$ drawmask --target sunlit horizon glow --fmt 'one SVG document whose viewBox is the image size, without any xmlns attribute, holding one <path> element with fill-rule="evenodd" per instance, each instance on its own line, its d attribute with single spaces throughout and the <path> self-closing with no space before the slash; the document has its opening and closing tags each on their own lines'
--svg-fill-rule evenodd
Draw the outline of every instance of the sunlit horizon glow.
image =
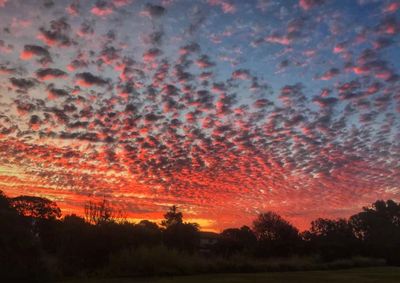
<svg viewBox="0 0 400 283">
<path fill-rule="evenodd" d="M 0 4 L 0 187 L 9 196 L 32 195 L 46 197 L 57 202 L 64 214 L 76 213 L 82 215 L 85 202 L 106 199 L 126 211 L 127 219 L 137 222 L 141 219 L 159 221 L 170 205 L 178 205 L 187 221 L 196 221 L 206 230 L 220 231 L 225 228 L 247 225 L 262 211 L 276 211 L 303 231 L 317 217 L 347 217 L 378 199 L 400 200 L 400 18 L 400 5 L 398 0 L 355 0 L 346 2 L 330 0 L 250 0 L 202 0 L 192 1 L 174 0 L 44 1 L 2 0 Z"/>
</svg>

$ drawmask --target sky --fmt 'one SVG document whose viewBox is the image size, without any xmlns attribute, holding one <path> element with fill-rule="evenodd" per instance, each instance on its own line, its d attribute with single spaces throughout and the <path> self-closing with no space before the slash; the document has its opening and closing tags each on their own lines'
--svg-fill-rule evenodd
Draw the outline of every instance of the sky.
<svg viewBox="0 0 400 283">
<path fill-rule="evenodd" d="M 400 200 L 400 1 L 372 0 L 246 0 L 112 0 L 106 1 L 0 0 L 0 189 L 9 196 L 32 195 L 49 198 L 57 203 L 65 214 L 74 213 L 82 215 L 85 202 L 107 199 L 116 207 L 124 210 L 128 219 L 135 222 L 144 219 L 159 221 L 170 205 L 177 205 L 187 221 L 198 222 L 202 229 L 218 231 L 251 223 L 258 213 L 269 211 L 277 212 L 301 230 L 309 227 L 310 221 L 318 217 L 348 217 L 378 199 Z"/>
</svg>

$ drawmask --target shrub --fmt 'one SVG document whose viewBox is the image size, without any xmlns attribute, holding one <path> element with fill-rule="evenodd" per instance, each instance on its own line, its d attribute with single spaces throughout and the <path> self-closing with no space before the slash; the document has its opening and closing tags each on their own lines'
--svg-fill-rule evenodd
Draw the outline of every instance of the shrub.
<svg viewBox="0 0 400 283">
<path fill-rule="evenodd" d="M 122 276 L 153 275 L 171 275 L 190 274 L 202 271 L 206 269 L 205 259 L 184 253 L 169 249 L 161 245 L 154 247 L 143 247 L 128 249 L 111 255 L 109 264 L 105 271 L 106 274 Z"/>
</svg>

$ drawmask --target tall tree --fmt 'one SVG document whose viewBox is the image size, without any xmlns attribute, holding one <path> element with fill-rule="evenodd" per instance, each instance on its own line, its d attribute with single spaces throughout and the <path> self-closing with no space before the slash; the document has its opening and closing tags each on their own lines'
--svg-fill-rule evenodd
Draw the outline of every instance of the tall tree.
<svg viewBox="0 0 400 283">
<path fill-rule="evenodd" d="M 371 207 L 364 207 L 363 211 L 350 217 L 350 222 L 354 228 L 354 231 L 357 237 L 363 241 L 364 245 L 364 254 L 371 256 L 383 257 L 393 264 L 400 264 L 400 205 L 392 200 L 383 201 L 382 199 L 373 203 Z"/>
<path fill-rule="evenodd" d="M 46 275 L 50 272 L 46 268 L 41 253 L 40 246 L 37 239 L 32 231 L 30 221 L 25 217 L 11 205 L 11 199 L 7 198 L 0 190 L 0 270 L 2 282 L 47 282 Z"/>
<path fill-rule="evenodd" d="M 164 242 L 168 247 L 180 250 L 184 250 L 192 252 L 198 247 L 199 241 L 199 227 L 197 223 L 183 223 L 183 215 L 180 211 L 179 213 L 177 208 L 174 204 L 164 216 L 165 220 L 161 223 L 165 228 L 163 236 L 164 238 Z"/>
<path fill-rule="evenodd" d="M 164 215 L 164 219 L 166 219 L 161 222 L 162 226 L 167 227 L 172 226 L 178 224 L 182 224 L 183 222 L 183 214 L 180 212 L 178 212 L 178 207 L 174 205 L 170 207 L 169 211 L 165 214 Z"/>
<path fill-rule="evenodd" d="M 296 251 L 300 241 L 299 233 L 297 229 L 279 215 L 273 212 L 267 212 L 259 215 L 257 219 L 253 223 L 253 229 L 258 240 L 259 249 L 258 250 L 258 254 L 262 256 L 286 256 Z"/>
</svg>

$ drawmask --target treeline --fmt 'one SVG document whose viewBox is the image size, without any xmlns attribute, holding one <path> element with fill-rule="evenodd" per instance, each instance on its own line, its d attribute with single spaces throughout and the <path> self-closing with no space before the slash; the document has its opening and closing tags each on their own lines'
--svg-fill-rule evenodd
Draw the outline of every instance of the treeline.
<svg viewBox="0 0 400 283">
<path fill-rule="evenodd" d="M 378 201 L 347 219 L 317 219 L 311 223 L 311 228 L 307 231 L 300 233 L 298 229 L 274 212 L 261 213 L 254 221 L 252 227 L 230 228 L 219 234 L 201 232 L 197 224 L 184 222 L 182 213 L 174 206 L 164 215 L 164 220 L 161 225 L 145 220 L 135 224 L 121 220 L 122 213 L 114 209 L 106 200 L 96 203 L 90 202 L 85 207 L 85 218 L 74 215 L 67 215 L 63 217 L 56 203 L 44 198 L 28 196 L 9 198 L 0 192 L 0 273 L 5 282 L 45 282 L 67 277 L 86 276 L 130 276 L 182 274 L 201 272 L 247 272 L 275 270 L 290 270 L 343 267 L 355 265 L 381 264 L 383 260 L 390 265 L 400 265 L 400 205 L 392 200 Z"/>
</svg>

